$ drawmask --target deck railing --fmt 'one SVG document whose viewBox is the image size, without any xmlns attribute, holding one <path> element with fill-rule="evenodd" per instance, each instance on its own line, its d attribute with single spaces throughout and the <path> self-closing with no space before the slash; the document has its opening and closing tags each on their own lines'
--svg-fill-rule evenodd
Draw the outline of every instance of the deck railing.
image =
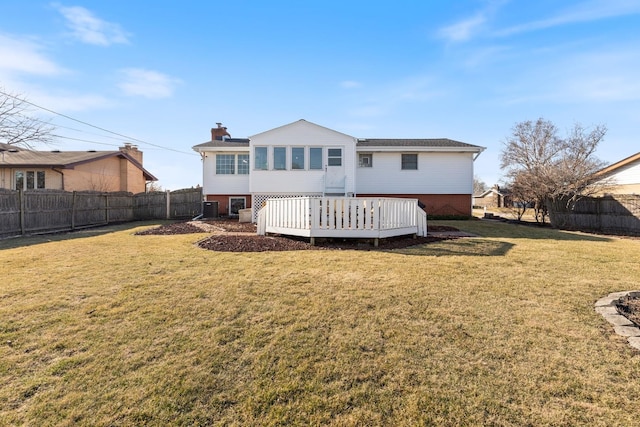
<svg viewBox="0 0 640 427">
<path fill-rule="evenodd" d="M 293 197 L 289 198 L 268 199 L 265 206 L 258 213 L 258 234 L 274 233 L 307 237 L 313 238 L 318 237 L 347 238 L 382 238 L 410 234 L 427 236 L 427 222 L 426 213 L 418 207 L 417 199 L 346 197 Z"/>
</svg>

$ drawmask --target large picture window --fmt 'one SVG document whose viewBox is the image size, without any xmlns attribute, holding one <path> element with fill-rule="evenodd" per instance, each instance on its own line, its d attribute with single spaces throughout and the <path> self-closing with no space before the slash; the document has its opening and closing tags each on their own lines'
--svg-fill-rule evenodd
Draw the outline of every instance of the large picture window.
<svg viewBox="0 0 640 427">
<path fill-rule="evenodd" d="M 309 155 L 310 159 L 309 164 L 309 169 L 314 170 L 319 170 L 323 169 L 323 155 L 322 157 L 323 152 L 321 147 L 311 147 L 309 150 Z"/>
<path fill-rule="evenodd" d="M 418 155 L 416 154 L 402 154 L 401 166 L 402 170 L 417 170 L 418 168 Z"/>
<path fill-rule="evenodd" d="M 254 151 L 255 159 L 254 158 L 255 164 L 255 170 L 268 170 L 267 152 L 268 154 L 267 147 L 255 147 Z"/>
<path fill-rule="evenodd" d="M 274 165 L 274 169 L 277 170 L 286 170 L 286 147 L 274 147 L 273 149 Z"/>
</svg>

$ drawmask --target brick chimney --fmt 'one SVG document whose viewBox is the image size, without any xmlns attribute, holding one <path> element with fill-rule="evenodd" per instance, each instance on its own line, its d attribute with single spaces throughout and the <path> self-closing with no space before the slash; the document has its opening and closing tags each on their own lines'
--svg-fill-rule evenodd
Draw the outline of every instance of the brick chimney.
<svg viewBox="0 0 640 427">
<path fill-rule="evenodd" d="M 227 128 L 222 126 L 222 123 L 215 123 L 217 124 L 217 128 L 212 128 L 211 131 L 211 137 L 212 141 L 215 140 L 222 140 L 224 136 L 226 136 L 230 137 L 231 135 L 227 132 Z"/>
<path fill-rule="evenodd" d="M 124 146 L 119 148 L 120 151 L 128 154 L 142 165 L 143 163 L 143 152 L 138 150 L 137 146 L 130 143 L 125 143 Z"/>
</svg>

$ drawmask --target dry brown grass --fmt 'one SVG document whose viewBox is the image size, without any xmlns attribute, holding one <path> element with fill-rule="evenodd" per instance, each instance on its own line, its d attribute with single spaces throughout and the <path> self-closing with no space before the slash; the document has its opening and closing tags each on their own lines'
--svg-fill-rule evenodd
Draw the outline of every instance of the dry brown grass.
<svg viewBox="0 0 640 427">
<path fill-rule="evenodd" d="M 121 226 L 106 234 L 34 238 L 0 242 L 0 425 L 417 425 L 634 425 L 640 417 L 640 358 L 593 309 L 593 302 L 609 292 L 640 288 L 640 241 L 613 239 L 506 224 L 470 221 L 446 223 L 482 236 L 387 252 L 317 251 L 265 253 L 224 253 L 201 250 L 193 244 L 203 235 L 133 236 L 141 227 Z"/>
</svg>

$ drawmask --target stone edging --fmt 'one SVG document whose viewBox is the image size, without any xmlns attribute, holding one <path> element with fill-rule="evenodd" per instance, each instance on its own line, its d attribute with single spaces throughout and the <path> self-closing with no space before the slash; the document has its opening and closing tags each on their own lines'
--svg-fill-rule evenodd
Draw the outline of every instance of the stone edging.
<svg viewBox="0 0 640 427">
<path fill-rule="evenodd" d="M 616 308 L 616 303 L 622 298 L 627 296 L 636 297 L 640 297 L 640 290 L 634 291 L 625 291 L 612 293 L 607 296 L 600 299 L 595 303 L 595 311 L 601 314 L 607 321 L 613 325 L 615 333 L 621 336 L 626 337 L 630 345 L 640 351 L 640 329 L 632 322 L 624 316 L 619 313 Z"/>
</svg>

